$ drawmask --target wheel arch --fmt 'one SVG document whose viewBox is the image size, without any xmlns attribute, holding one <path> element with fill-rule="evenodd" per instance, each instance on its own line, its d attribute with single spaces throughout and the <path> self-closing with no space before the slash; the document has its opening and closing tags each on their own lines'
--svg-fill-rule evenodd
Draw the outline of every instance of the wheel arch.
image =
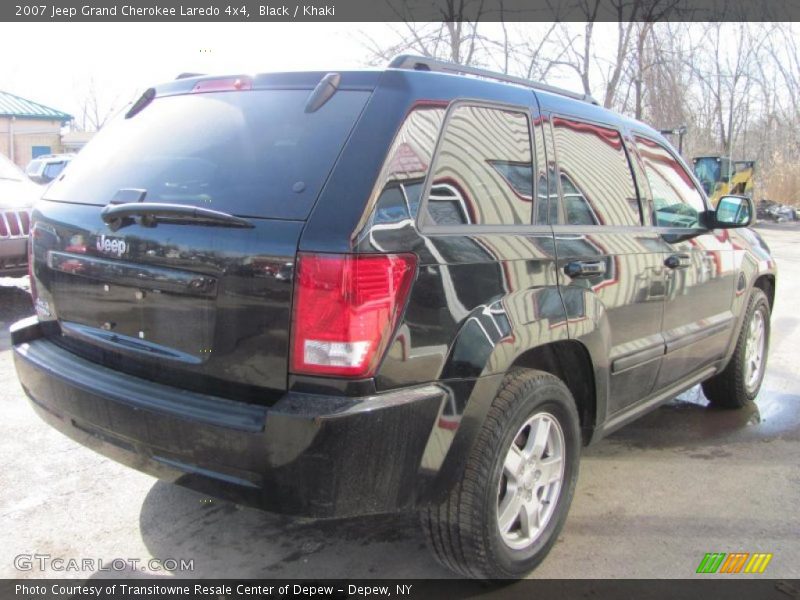
<svg viewBox="0 0 800 600">
<path fill-rule="evenodd" d="M 457 432 L 433 477 L 420 491 L 418 498 L 422 503 L 439 501 L 446 496 L 458 480 L 476 441 L 493 401 L 505 378 L 512 369 L 519 368 L 533 369 L 549 373 L 561 379 L 571 392 L 576 402 L 580 420 L 582 443 L 586 445 L 591 442 L 597 426 L 597 408 L 594 367 L 588 349 L 580 342 L 573 340 L 563 340 L 542 344 L 519 353 L 510 364 L 507 372 L 488 375 L 477 379 L 467 401 Z"/>
<path fill-rule="evenodd" d="M 767 297 L 770 306 L 770 310 L 772 310 L 774 306 L 775 294 L 775 278 L 774 274 L 768 273 L 757 276 L 752 287 L 761 289 Z"/>
<path fill-rule="evenodd" d="M 562 340 L 535 347 L 520 354 L 514 361 L 511 366 L 545 371 L 561 379 L 569 389 L 576 403 L 580 419 L 583 442 L 585 446 L 591 441 L 597 422 L 597 394 L 593 363 L 588 350 L 583 344 L 575 340 Z"/>
<path fill-rule="evenodd" d="M 737 294 L 737 301 L 740 307 L 735 310 L 735 321 L 732 330 L 727 352 L 717 367 L 717 373 L 723 371 L 729 364 L 734 354 L 737 340 L 745 323 L 748 303 L 753 291 L 757 289 L 762 291 L 765 295 L 769 304 L 770 311 L 772 311 L 775 298 L 775 273 L 768 272 L 759 274 L 752 280 L 752 284 L 748 287 L 742 286 L 745 293 Z"/>
</svg>

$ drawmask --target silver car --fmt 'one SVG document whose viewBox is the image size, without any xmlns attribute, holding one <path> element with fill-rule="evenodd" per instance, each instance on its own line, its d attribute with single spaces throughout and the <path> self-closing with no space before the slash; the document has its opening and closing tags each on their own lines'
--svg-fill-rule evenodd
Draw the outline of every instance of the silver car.
<svg viewBox="0 0 800 600">
<path fill-rule="evenodd" d="M 0 154 L 0 276 L 21 276 L 27 273 L 27 241 L 30 223 L 30 214 L 33 204 L 41 193 L 41 189 L 30 181 L 19 168 L 4 156 Z"/>
<path fill-rule="evenodd" d="M 74 158 L 75 154 L 48 154 L 33 159 L 27 166 L 24 173 L 34 182 L 40 184 L 48 184 L 61 174 L 69 163 Z"/>
</svg>

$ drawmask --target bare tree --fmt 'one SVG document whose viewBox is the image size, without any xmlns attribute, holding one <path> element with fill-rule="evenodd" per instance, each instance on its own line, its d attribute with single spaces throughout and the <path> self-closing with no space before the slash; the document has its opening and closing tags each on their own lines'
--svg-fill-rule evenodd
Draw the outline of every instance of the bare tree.
<svg viewBox="0 0 800 600">
<path fill-rule="evenodd" d="M 443 59 L 459 64 L 470 65 L 475 63 L 481 40 L 479 33 L 480 20 L 484 13 L 483 0 L 445 0 L 440 22 L 430 23 L 420 23 L 410 20 L 408 8 L 404 0 L 386 0 L 390 7 L 400 20 L 400 24 L 391 28 L 396 39 L 389 43 L 367 35 L 363 36 L 368 54 L 367 62 L 372 65 L 383 64 L 398 54 L 407 53 L 419 54 L 425 57 Z"/>
<path fill-rule="evenodd" d="M 395 26 L 389 40 L 368 38 L 368 54 L 373 65 L 399 53 L 406 52 L 484 67 L 562 86 L 572 78 L 585 93 L 593 94 L 606 106 L 643 120 L 661 130 L 686 125 L 689 133 L 684 140 L 685 155 L 723 154 L 736 159 L 756 159 L 764 181 L 784 182 L 765 190 L 767 197 L 783 201 L 800 198 L 800 42 L 800 33 L 793 24 L 759 23 L 682 23 L 668 18 L 681 0 L 575 0 L 586 20 L 582 23 L 506 23 L 503 0 L 498 13 L 485 11 L 480 0 L 447 0 L 440 23 L 416 23 L 408 19 Z M 388 0 L 403 3 L 415 0 Z"/>
<path fill-rule="evenodd" d="M 730 154 L 735 140 L 747 119 L 757 74 L 756 67 L 763 42 L 758 30 L 747 23 L 728 24 L 718 23 L 711 23 L 704 30 L 703 37 L 706 42 L 689 61 L 687 65 L 697 76 L 701 93 L 705 95 L 706 106 L 712 110 L 718 145 L 724 154 Z"/>
<path fill-rule="evenodd" d="M 522 69 L 521 75 L 529 79 L 545 80 L 550 72 L 563 57 L 567 49 L 550 49 L 548 46 L 558 27 L 558 23 L 551 23 L 543 34 L 524 41 L 518 54 Z"/>
<path fill-rule="evenodd" d="M 98 85 L 94 77 L 90 77 L 87 84 L 81 100 L 81 112 L 76 122 L 76 126 L 79 130 L 86 131 L 98 131 L 118 109 L 120 104 L 118 95 L 111 96 L 104 94 L 102 86 Z"/>
<path fill-rule="evenodd" d="M 575 34 L 569 25 L 565 24 L 561 26 L 559 39 L 562 49 L 563 58 L 554 62 L 554 66 L 561 66 L 573 71 L 579 77 L 584 93 L 591 94 L 591 83 L 590 74 L 592 70 L 592 59 L 594 55 L 592 49 L 594 27 L 600 0 L 593 0 L 593 5 L 584 4 L 589 17 L 584 26 L 582 34 Z"/>
<path fill-rule="evenodd" d="M 663 23 L 644 23 L 640 25 L 641 30 L 637 37 L 636 66 L 633 83 L 635 90 L 634 115 L 637 119 L 646 120 L 659 128 L 669 128 L 693 122 L 693 72 L 685 66 L 695 51 L 688 24 L 665 22 Z"/>
<path fill-rule="evenodd" d="M 559 26 L 557 23 L 542 23 L 510 24 L 500 22 L 500 39 L 496 40 L 486 34 L 480 37 L 481 51 L 481 60 L 489 66 L 505 73 L 543 82 L 555 65 L 554 61 L 566 52 L 555 45 L 555 34 Z"/>
<path fill-rule="evenodd" d="M 613 0 L 609 3 L 602 0 L 581 0 L 580 9 L 586 19 L 581 33 L 576 33 L 573 28 L 566 24 L 561 27 L 560 39 L 563 56 L 554 60 L 555 65 L 564 67 L 574 72 L 580 80 L 584 93 L 591 95 L 594 88 L 592 75 L 599 75 L 602 80 L 602 104 L 607 108 L 617 108 L 619 104 L 618 95 L 622 86 L 625 75 L 634 73 L 638 70 L 633 67 L 640 53 L 632 51 L 637 30 L 637 21 L 644 11 L 655 14 L 655 8 L 664 0 Z M 608 53 L 605 48 L 598 50 L 596 33 L 598 20 L 601 16 L 601 8 L 610 6 L 613 10 L 613 16 L 616 17 L 614 49 L 613 53 Z M 643 43 L 649 30 L 638 28 L 639 42 Z"/>
</svg>

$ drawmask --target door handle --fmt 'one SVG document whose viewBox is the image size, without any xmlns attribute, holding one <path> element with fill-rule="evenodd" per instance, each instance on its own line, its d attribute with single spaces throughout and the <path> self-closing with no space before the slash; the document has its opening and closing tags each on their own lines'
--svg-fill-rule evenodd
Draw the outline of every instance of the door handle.
<svg viewBox="0 0 800 600">
<path fill-rule="evenodd" d="M 605 261 L 571 261 L 565 265 L 563 269 L 565 274 L 572 278 L 598 276 L 606 273 L 606 265 Z"/>
<path fill-rule="evenodd" d="M 671 255 L 665 259 L 664 264 L 667 268 L 672 269 L 681 269 L 688 268 L 691 264 L 691 257 L 686 254 L 675 254 Z"/>
</svg>

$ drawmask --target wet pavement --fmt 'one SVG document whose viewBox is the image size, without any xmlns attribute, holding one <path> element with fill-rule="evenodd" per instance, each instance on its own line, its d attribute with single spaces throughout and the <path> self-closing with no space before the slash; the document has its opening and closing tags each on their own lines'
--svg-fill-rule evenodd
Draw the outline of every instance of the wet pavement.
<svg viewBox="0 0 800 600">
<path fill-rule="evenodd" d="M 756 404 L 736 412 L 709 408 L 698 386 L 585 451 L 575 498 L 567 524 L 551 553 L 533 577 L 691 577 L 706 552 L 771 552 L 774 556 L 763 577 L 800 577 L 800 360 L 800 310 L 800 227 L 772 225 L 761 229 L 780 266 L 768 372 Z M 16 571 L 15 555 L 41 553 L 63 558 L 124 559 L 194 559 L 194 569 L 176 575 L 219 577 L 450 577 L 429 556 L 413 515 L 386 516 L 323 522 L 282 517 L 211 500 L 128 469 L 80 447 L 40 422 L 27 404 L 14 375 L 7 331 L 7 325 L 31 312 L 23 280 L 0 279 L 0 464 L 0 516 L 4 525 L 0 540 L 0 577 L 111 576 L 113 572 Z M 140 571 L 126 566 L 121 575 L 136 576 Z"/>
</svg>

